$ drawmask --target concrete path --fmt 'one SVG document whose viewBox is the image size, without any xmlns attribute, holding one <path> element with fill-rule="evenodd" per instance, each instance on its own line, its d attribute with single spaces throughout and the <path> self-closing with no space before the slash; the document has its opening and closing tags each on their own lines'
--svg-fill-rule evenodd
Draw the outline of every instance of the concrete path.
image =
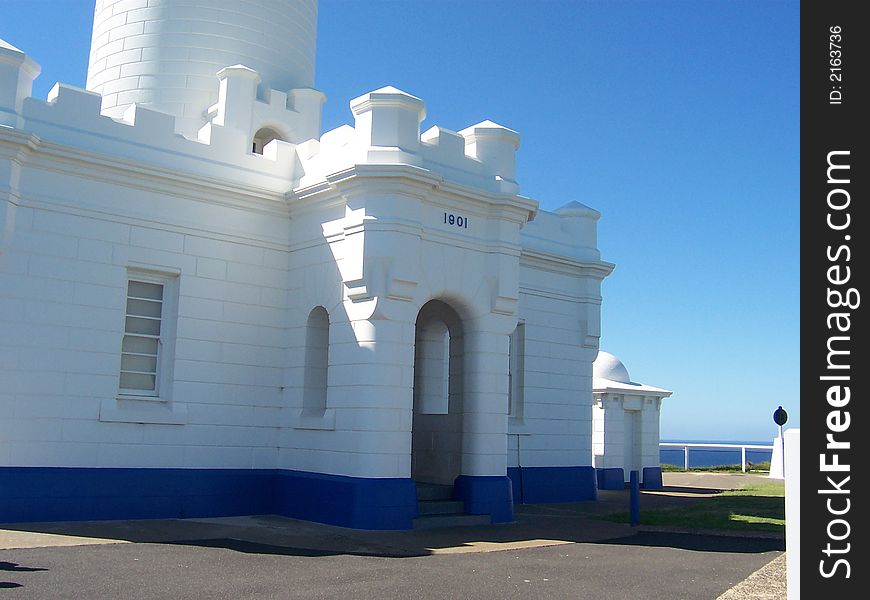
<svg viewBox="0 0 870 600">
<path fill-rule="evenodd" d="M 642 530 L 593 518 L 597 514 L 627 509 L 627 492 L 602 492 L 599 502 L 518 506 L 515 523 L 495 526 L 395 532 L 358 531 L 272 516 L 171 520 L 25 524 L 0 526 L 0 586 L 19 590 L 11 597 L 44 598 L 168 598 L 394 598 L 499 598 L 518 597 L 715 599 L 781 554 L 783 540 Z M 642 507 L 649 508 L 695 502 L 717 490 L 751 481 L 740 475 L 699 479 L 692 474 L 666 474 L 664 492 L 643 492 Z"/>
</svg>

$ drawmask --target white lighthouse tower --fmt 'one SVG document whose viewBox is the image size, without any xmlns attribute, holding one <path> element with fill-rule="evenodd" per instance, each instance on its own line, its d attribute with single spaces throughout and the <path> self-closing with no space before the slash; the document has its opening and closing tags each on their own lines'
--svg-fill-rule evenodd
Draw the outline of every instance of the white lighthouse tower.
<svg viewBox="0 0 870 600">
<path fill-rule="evenodd" d="M 218 100 L 221 86 L 217 72 L 232 65 L 245 65 L 250 79 L 256 80 L 262 97 L 263 90 L 273 89 L 283 93 L 313 87 L 315 69 L 317 0 L 251 0 L 244 2 L 229 0 L 152 0 L 143 7 L 143 3 L 120 0 L 97 0 L 86 88 L 102 95 L 102 113 L 118 119 L 134 103 L 174 115 L 178 131 L 193 139 L 209 118 Z"/>
</svg>

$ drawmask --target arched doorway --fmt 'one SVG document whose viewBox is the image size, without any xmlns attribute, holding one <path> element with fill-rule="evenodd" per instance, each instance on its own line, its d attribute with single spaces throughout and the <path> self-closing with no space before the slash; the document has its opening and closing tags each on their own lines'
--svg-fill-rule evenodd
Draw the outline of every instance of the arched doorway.
<svg viewBox="0 0 870 600">
<path fill-rule="evenodd" d="M 416 322 L 412 438 L 412 478 L 418 482 L 451 485 L 461 472 L 462 451 L 463 375 L 464 356 L 462 322 L 455 310 L 440 300 L 431 300 L 421 308 Z"/>
</svg>

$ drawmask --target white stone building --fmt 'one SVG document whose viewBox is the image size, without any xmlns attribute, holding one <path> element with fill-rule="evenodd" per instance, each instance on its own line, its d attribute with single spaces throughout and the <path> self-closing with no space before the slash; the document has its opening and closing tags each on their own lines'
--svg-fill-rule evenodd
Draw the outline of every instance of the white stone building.
<svg viewBox="0 0 870 600">
<path fill-rule="evenodd" d="M 197 0 L 97 0 L 86 91 L 58 83 L 45 101 L 30 96 L 39 66 L 20 50 L 0 42 L 0 521 L 162 517 L 273 513 L 354 527 L 409 528 L 422 513 L 456 508 L 497 522 L 512 520 L 513 503 L 594 499 L 592 365 L 598 351 L 601 282 L 614 267 L 600 258 L 596 238 L 597 212 L 576 202 L 550 213 L 520 194 L 514 173 L 518 133 L 486 120 L 457 132 L 437 126 L 420 133 L 424 101 L 388 86 L 350 101 L 354 125 L 320 133 L 322 93 L 314 89 L 316 0 Z M 454 502 L 418 509 L 417 483 L 447 484 Z"/>
<path fill-rule="evenodd" d="M 599 489 L 622 489 L 629 480 L 631 471 L 638 471 L 640 482 L 646 488 L 662 488 L 660 453 L 660 416 L 662 399 L 671 395 L 671 391 L 631 381 L 628 370 L 618 358 L 608 352 L 600 351 L 593 364 L 593 463 L 596 469 Z"/>
</svg>

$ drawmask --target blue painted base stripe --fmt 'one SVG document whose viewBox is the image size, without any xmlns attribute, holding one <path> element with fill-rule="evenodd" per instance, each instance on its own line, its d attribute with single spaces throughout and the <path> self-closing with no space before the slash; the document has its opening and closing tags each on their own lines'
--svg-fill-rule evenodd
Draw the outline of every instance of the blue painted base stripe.
<svg viewBox="0 0 870 600">
<path fill-rule="evenodd" d="M 411 529 L 412 519 L 417 516 L 416 484 L 412 479 L 392 478 L 358 478 L 297 471 L 278 471 L 277 476 L 277 489 L 279 504 L 276 513 L 286 516 L 358 529 Z"/>
<path fill-rule="evenodd" d="M 512 494 L 513 500 L 515 504 L 524 504 L 525 502 L 522 491 L 522 485 L 521 470 L 517 467 L 507 467 L 507 475 L 511 482 Z"/>
<path fill-rule="evenodd" d="M 642 487 L 645 489 L 662 489 L 663 487 L 662 471 L 660 466 L 655 467 L 643 467 Z"/>
<path fill-rule="evenodd" d="M 360 478 L 285 470 L 162 469 L 0 467 L 0 522 L 13 522 L 211 517 L 257 514 L 276 514 L 359 529 L 409 529 L 416 514 L 416 488 L 412 479 L 386 479 Z"/>
<path fill-rule="evenodd" d="M 0 467 L 0 522 L 212 517 L 254 514 L 275 514 L 347 527 L 365 529 L 409 529 L 417 512 L 415 483 L 409 478 L 360 478 L 287 470 L 68 468 Z M 454 497 L 463 501 L 469 514 L 490 514 L 494 523 L 513 521 L 513 502 L 535 503 L 584 501 L 597 499 L 597 478 L 594 467 L 528 467 L 508 469 L 508 476 L 482 477 L 461 476 L 455 481 Z M 661 482 L 660 469 L 644 469 L 644 488 Z"/>
<path fill-rule="evenodd" d="M 506 476 L 474 476 L 460 475 L 454 482 L 454 499 L 463 501 L 465 505 L 465 512 L 469 514 L 489 514 L 493 523 L 513 522 L 513 498 L 511 480 Z"/>
<path fill-rule="evenodd" d="M 624 470 L 621 468 L 601 468 L 596 469 L 597 473 L 598 488 L 605 490 L 622 490 L 625 486 Z"/>
<path fill-rule="evenodd" d="M 553 503 L 597 500 L 597 476 L 594 468 L 590 466 L 575 466 L 571 467 L 508 467 L 508 472 L 516 498 L 523 503 Z"/>
<path fill-rule="evenodd" d="M 182 518 L 272 513 L 274 491 L 272 471 L 248 470 L 222 470 L 62 468 L 0 468 L 0 521 L 12 522 L 66 520 Z"/>
</svg>

